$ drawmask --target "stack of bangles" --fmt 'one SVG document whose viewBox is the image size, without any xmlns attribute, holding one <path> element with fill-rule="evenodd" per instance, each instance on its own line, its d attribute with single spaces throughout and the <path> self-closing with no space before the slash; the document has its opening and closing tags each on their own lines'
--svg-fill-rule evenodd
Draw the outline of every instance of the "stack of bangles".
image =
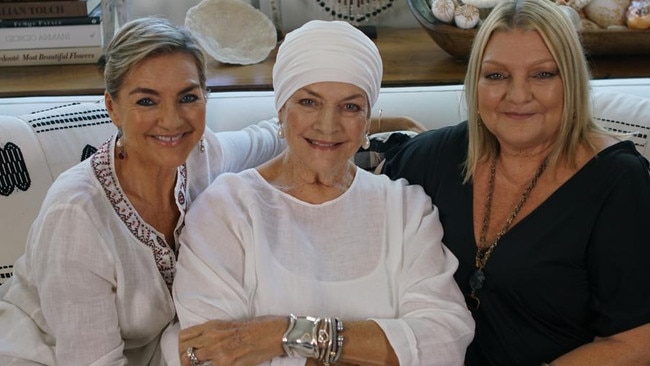
<svg viewBox="0 0 650 366">
<path fill-rule="evenodd" d="M 342 351 L 344 338 L 341 332 L 343 332 L 343 323 L 337 318 L 328 318 L 300 317 L 290 314 L 289 319 L 289 325 L 282 338 L 282 344 L 285 352 L 288 357 L 297 357 L 312 358 L 318 360 L 326 366 L 335 364 L 339 360 Z"/>
</svg>

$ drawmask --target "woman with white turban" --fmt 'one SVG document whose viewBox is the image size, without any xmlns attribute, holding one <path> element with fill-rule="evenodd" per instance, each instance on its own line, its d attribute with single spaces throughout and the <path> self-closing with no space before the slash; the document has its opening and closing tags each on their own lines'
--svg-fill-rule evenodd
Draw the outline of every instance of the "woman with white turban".
<svg viewBox="0 0 650 366">
<path fill-rule="evenodd" d="M 336 21 L 312 21 L 287 35 L 277 55 L 273 73 L 276 107 L 281 125 L 278 133 L 287 140 L 287 151 L 264 165 L 236 174 L 223 174 L 195 201 L 186 218 L 173 292 L 181 327 L 179 350 L 183 365 L 292 365 L 341 364 L 462 365 L 465 349 L 473 337 L 474 323 L 453 278 L 458 262 L 441 242 L 442 232 L 437 210 L 419 186 L 409 186 L 405 180 L 392 181 L 357 168 L 351 159 L 360 146 L 368 146 L 369 117 L 381 87 L 382 61 L 373 41 L 348 23 Z"/>
</svg>

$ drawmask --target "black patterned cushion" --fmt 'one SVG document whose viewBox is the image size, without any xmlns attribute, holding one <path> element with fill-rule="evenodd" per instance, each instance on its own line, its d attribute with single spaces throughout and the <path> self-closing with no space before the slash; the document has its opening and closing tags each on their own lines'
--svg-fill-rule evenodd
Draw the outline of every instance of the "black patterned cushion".
<svg viewBox="0 0 650 366">
<path fill-rule="evenodd" d="M 13 274 L 13 266 L 11 265 L 0 265 L 0 284 L 1 284 L 7 281 Z"/>
</svg>

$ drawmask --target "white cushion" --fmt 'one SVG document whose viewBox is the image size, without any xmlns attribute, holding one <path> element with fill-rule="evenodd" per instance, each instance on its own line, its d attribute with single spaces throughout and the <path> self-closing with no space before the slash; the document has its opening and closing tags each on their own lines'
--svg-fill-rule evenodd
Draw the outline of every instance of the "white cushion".
<svg viewBox="0 0 650 366">
<path fill-rule="evenodd" d="M 640 153 L 650 160 L 650 149 L 648 146 L 648 141 L 650 134 L 650 98 L 646 98 L 639 96 L 618 92 L 598 90 L 593 93 L 593 113 L 596 120 L 598 121 L 606 128 L 613 131 L 631 134 L 630 140 L 633 141 Z"/>
<path fill-rule="evenodd" d="M 59 174 L 92 154 L 100 144 L 107 140 L 116 130 L 110 119 L 103 103 L 81 103 L 62 106 L 20 116 L 26 122 L 31 125 L 38 139 L 47 161 L 52 178 L 55 179 Z"/>
<path fill-rule="evenodd" d="M 25 240 L 28 230 L 38 211 L 47 190 L 53 181 L 37 138 L 30 126 L 18 117 L 0 116 L 0 231 L 2 235 L 0 239 L 0 283 L 4 282 L 9 274 L 6 267 L 11 266 L 24 251 Z"/>
<path fill-rule="evenodd" d="M 0 116 L 0 218 L 0 232 L 2 233 L 0 249 L 0 285 L 10 276 L 10 269 L 14 262 L 24 251 L 25 241 L 30 226 L 38 213 L 41 204 L 49 187 L 59 174 L 86 158 L 95 151 L 98 146 L 109 138 L 116 131 L 102 103 L 83 103 L 58 107 L 18 117 Z"/>
</svg>

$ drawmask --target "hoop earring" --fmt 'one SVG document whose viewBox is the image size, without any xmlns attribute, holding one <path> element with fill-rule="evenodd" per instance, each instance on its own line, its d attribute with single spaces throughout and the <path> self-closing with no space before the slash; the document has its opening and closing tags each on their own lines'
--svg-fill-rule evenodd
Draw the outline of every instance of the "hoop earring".
<svg viewBox="0 0 650 366">
<path fill-rule="evenodd" d="M 121 128 L 118 131 L 116 140 L 116 144 L 117 156 L 120 160 L 124 160 L 127 156 L 127 154 L 124 148 L 124 145 L 122 140 L 122 136 L 123 136 Z"/>
</svg>

